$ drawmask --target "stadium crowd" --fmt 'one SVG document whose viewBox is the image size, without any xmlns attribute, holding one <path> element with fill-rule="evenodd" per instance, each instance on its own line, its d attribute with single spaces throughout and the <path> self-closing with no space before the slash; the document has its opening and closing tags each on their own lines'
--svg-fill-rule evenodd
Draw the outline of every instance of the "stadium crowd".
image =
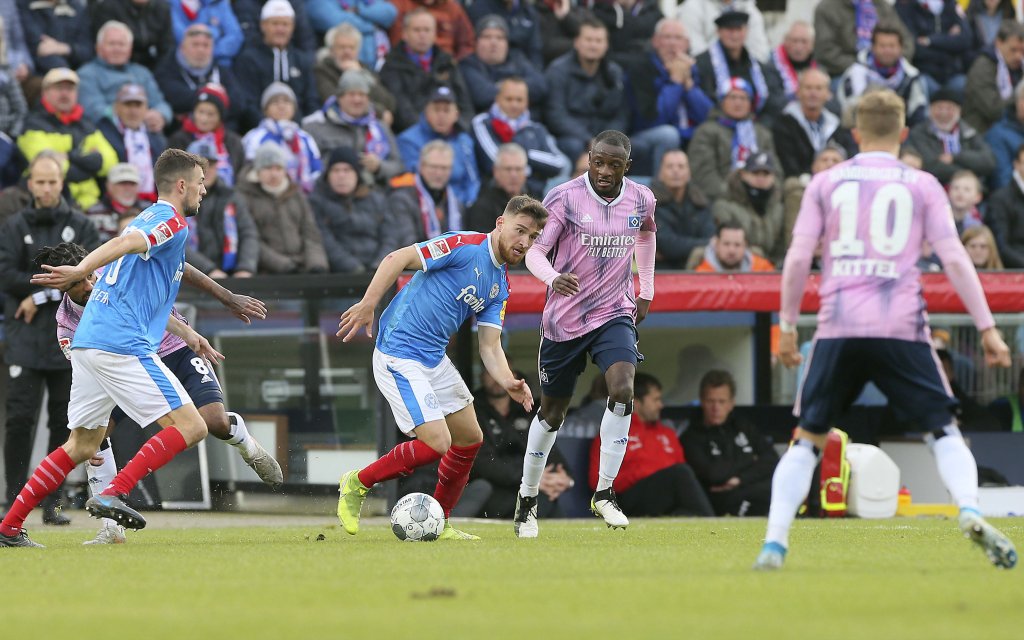
<svg viewBox="0 0 1024 640">
<path fill-rule="evenodd" d="M 653 0 L 476 0 L 465 5 L 453 0 L 0 0 L 0 220 L 30 207 L 26 167 L 45 148 L 59 153 L 66 175 L 65 202 L 94 221 L 103 241 L 155 197 L 152 162 L 167 146 L 188 149 L 211 159 L 210 191 L 190 241 L 189 260 L 212 277 L 372 270 L 390 250 L 450 229 L 489 229 L 500 203 L 517 193 L 536 195 L 580 172 L 588 141 L 602 129 L 628 132 L 633 146 L 631 175 L 651 185 L 658 198 L 658 267 L 704 271 L 769 271 L 780 265 L 808 178 L 858 152 L 850 129 L 852 106 L 874 87 L 890 87 L 906 100 L 909 131 L 902 159 L 933 174 L 948 188 L 953 215 L 978 268 L 1024 268 L 1024 231 L 1017 205 L 1024 200 L 1024 83 L 1024 29 L 1008 0 L 821 0 L 812 23 L 795 21 L 777 46 L 769 42 L 764 18 L 753 0 L 686 0 L 668 17 Z M 927 270 L 942 269 L 934 257 L 920 265 Z"/>
</svg>

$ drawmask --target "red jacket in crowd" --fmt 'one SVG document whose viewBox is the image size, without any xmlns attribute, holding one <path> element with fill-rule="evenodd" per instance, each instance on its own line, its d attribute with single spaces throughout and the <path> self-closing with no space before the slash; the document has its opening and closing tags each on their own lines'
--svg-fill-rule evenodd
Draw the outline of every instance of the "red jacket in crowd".
<svg viewBox="0 0 1024 640">
<path fill-rule="evenodd" d="M 618 493 L 624 492 L 641 480 L 667 467 L 685 462 L 684 452 L 674 430 L 660 422 L 644 422 L 634 413 L 631 421 L 626 452 L 618 475 L 612 487 Z M 600 435 L 593 440 L 590 459 L 589 480 L 592 489 L 596 488 L 598 479 L 600 458 Z"/>
</svg>

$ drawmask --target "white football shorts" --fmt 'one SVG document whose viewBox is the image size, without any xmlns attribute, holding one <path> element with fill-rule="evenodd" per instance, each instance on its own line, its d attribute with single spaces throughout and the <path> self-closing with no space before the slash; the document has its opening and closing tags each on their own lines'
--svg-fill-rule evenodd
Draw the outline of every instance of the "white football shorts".
<svg viewBox="0 0 1024 640">
<path fill-rule="evenodd" d="M 145 427 L 173 410 L 193 402 L 179 380 L 171 373 L 157 355 L 137 356 L 118 354 L 95 349 L 71 349 L 73 375 L 68 412 L 69 429 L 82 428 L 93 429 L 106 427 L 113 407 L 118 406 L 139 425 Z"/>
<path fill-rule="evenodd" d="M 398 426 L 403 433 L 412 436 L 412 430 L 424 423 L 439 420 L 473 403 L 473 396 L 456 368 L 446 355 L 436 367 L 430 368 L 414 360 L 398 358 L 384 354 L 375 348 L 372 361 L 374 377 L 378 388 L 390 404 Z"/>
</svg>

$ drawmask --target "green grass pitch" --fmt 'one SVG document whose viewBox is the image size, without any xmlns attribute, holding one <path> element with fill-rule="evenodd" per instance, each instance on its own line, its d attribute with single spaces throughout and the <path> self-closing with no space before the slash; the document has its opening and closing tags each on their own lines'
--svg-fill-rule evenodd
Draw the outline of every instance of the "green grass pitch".
<svg viewBox="0 0 1024 640">
<path fill-rule="evenodd" d="M 779 573 L 763 574 L 750 571 L 766 526 L 764 520 L 636 520 L 627 531 L 608 530 L 597 520 L 541 522 L 541 539 L 514 540 L 510 524 L 463 522 L 459 526 L 484 537 L 480 542 L 402 543 L 384 525 L 374 523 L 350 538 L 326 516 L 323 526 L 147 530 L 131 535 L 127 545 L 83 548 L 84 532 L 36 528 L 32 536 L 49 547 L 44 550 L 0 549 L 4 586 L 0 622 L 5 638 L 262 639 L 448 638 L 597 639 L 670 638 L 761 640 L 777 638 L 875 640 L 1024 639 L 1024 567 L 998 571 L 948 520 L 802 521 L 795 524 L 787 566 Z M 995 520 L 1021 547 L 1024 542 L 1024 519 Z"/>
</svg>

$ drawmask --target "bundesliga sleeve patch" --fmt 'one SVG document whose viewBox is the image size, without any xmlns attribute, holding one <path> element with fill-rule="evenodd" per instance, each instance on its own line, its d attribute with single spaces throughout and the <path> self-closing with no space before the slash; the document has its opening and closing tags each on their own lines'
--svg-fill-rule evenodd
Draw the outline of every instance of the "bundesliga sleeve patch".
<svg viewBox="0 0 1024 640">
<path fill-rule="evenodd" d="M 155 226 L 148 236 L 151 246 L 160 246 L 172 238 L 174 234 L 183 229 L 186 225 L 183 221 L 176 216 L 167 221 L 161 222 Z"/>
<path fill-rule="evenodd" d="M 451 249 L 446 239 L 439 239 L 429 243 L 427 248 L 432 259 L 438 259 L 450 253 Z"/>
</svg>

